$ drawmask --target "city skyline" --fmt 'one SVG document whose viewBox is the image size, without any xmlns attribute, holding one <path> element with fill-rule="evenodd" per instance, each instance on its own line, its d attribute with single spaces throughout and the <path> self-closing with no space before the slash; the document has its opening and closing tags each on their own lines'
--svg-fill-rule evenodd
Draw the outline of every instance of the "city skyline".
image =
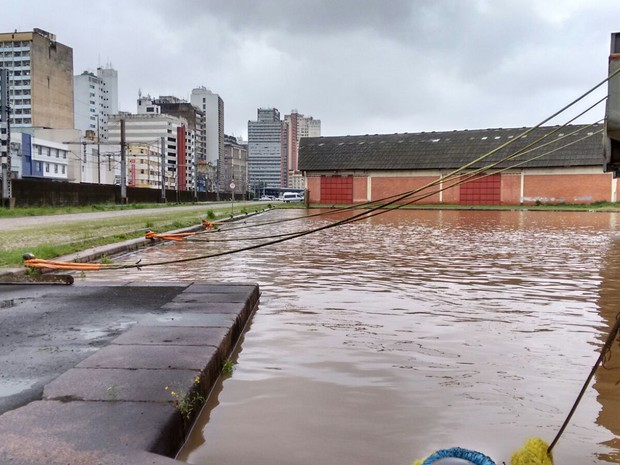
<svg viewBox="0 0 620 465">
<path fill-rule="evenodd" d="M 125 2 L 121 11 L 106 4 L 86 4 L 74 1 L 49 2 L 26 0 L 6 7 L 10 13 L 0 18 L 0 31 L 44 29 L 57 35 L 58 41 L 73 48 L 75 74 L 109 64 L 119 71 L 119 110 L 132 111 L 139 91 L 153 95 L 174 95 L 189 101 L 191 89 L 202 86 L 219 94 L 226 103 L 226 133 L 247 139 L 247 122 L 253 118 L 257 108 L 278 107 L 284 114 L 292 109 L 322 119 L 324 135 L 409 132 L 534 125 L 606 77 L 610 34 L 618 28 L 614 18 L 620 14 L 620 5 L 610 0 L 561 2 L 507 1 L 500 4 L 483 0 L 426 2 L 413 0 L 324 2 L 319 0 L 304 3 L 303 16 L 296 2 L 251 2 L 187 1 L 183 7 L 171 11 L 162 0 Z M 604 112 L 599 110 L 584 122 L 596 121 Z"/>
</svg>

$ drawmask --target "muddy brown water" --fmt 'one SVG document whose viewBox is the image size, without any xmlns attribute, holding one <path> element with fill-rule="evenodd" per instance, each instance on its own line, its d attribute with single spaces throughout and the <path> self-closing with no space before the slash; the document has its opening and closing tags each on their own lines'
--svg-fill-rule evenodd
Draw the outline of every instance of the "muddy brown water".
<svg viewBox="0 0 620 465">
<path fill-rule="evenodd" d="M 531 435 L 552 441 L 589 372 L 609 328 L 620 309 L 620 235 L 616 213 L 440 211 L 407 211 L 390 213 L 254 251 L 174 265 L 149 267 L 112 276 L 105 272 L 85 278 L 100 279 L 253 281 L 261 284 L 261 303 L 236 353 L 234 374 L 220 380 L 179 458 L 191 464 L 234 465 L 252 463 L 368 465 L 408 464 L 441 448 L 457 446 L 478 450 L 502 464 Z M 556 464 L 620 463 L 620 348 L 617 342 L 607 370 L 599 370 L 554 452 Z M 123 262 L 141 259 L 143 263 L 194 256 L 248 245 L 254 242 L 192 242 L 166 244 L 116 259 Z M 294 231 L 324 225 L 346 215 L 342 214 L 208 235 L 212 238 L 248 237 Z M 248 220 L 243 226 L 274 219 L 304 215 L 304 210 L 279 210 Z"/>
</svg>

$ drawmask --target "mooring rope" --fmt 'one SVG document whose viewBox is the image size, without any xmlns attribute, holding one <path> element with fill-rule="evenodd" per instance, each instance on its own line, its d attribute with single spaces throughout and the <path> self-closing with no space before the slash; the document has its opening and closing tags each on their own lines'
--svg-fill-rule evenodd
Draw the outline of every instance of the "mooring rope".
<svg viewBox="0 0 620 465">
<path fill-rule="evenodd" d="M 564 431 L 582 399 L 584 394 L 600 364 L 602 363 L 606 356 L 610 353 L 612 344 L 617 337 L 620 326 L 620 313 L 616 315 L 616 320 L 608 335 L 606 340 L 600 351 L 600 353 L 589 374 L 582 387 L 574 403 L 560 429 L 546 451 L 550 453 L 562 435 Z"/>
</svg>

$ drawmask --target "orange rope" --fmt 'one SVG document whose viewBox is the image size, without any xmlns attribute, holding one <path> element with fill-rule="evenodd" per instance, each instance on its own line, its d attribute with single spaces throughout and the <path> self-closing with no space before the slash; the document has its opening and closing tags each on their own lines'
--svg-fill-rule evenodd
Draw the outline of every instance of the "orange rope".
<svg viewBox="0 0 620 465">
<path fill-rule="evenodd" d="M 209 230 L 215 228 L 216 228 L 220 225 L 224 223 L 223 222 L 211 221 L 204 220 L 203 219 L 202 224 L 204 230 Z"/>
<path fill-rule="evenodd" d="M 185 240 L 185 238 L 196 234 L 195 232 L 181 233 L 170 233 L 158 234 L 148 230 L 145 234 L 145 238 L 152 240 L 158 239 L 165 240 L 177 241 L 181 241 Z"/>
<path fill-rule="evenodd" d="M 107 266 L 108 265 L 93 263 L 67 262 L 39 259 L 29 259 L 24 261 L 24 266 L 31 268 L 62 270 L 91 271 L 97 271 Z"/>
</svg>

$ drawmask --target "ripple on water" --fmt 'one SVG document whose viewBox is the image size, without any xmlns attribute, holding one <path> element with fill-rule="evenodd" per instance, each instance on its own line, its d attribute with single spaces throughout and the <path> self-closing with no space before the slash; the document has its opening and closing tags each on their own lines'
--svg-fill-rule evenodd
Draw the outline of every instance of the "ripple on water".
<svg viewBox="0 0 620 465">
<path fill-rule="evenodd" d="M 484 451 L 499 461 L 504 460 L 529 436 L 553 437 L 591 367 L 607 327 L 620 306 L 620 246 L 615 229 L 615 214 L 445 211 L 412 211 L 391 213 L 252 252 L 128 272 L 121 279 L 151 281 L 196 279 L 259 282 L 262 292 L 260 307 L 241 347 L 236 370 L 218 397 L 219 407 L 207 413 L 208 423 L 199 427 L 180 457 L 192 463 L 250 463 L 259 455 L 264 463 L 311 463 L 367 464 L 410 463 L 438 448 L 458 445 Z M 556 463 L 600 463 L 618 452 L 608 444 L 619 443 L 620 420 L 612 396 L 601 373 L 594 387 L 588 390 L 573 421 L 555 451 Z M 230 250 L 239 244 L 229 242 L 169 244 L 126 256 L 127 261 L 153 262 Z M 348 214 L 344 213 L 237 231 L 237 235 L 279 234 L 324 225 Z M 304 214 L 300 209 L 269 212 L 268 219 L 290 218 Z"/>
</svg>

